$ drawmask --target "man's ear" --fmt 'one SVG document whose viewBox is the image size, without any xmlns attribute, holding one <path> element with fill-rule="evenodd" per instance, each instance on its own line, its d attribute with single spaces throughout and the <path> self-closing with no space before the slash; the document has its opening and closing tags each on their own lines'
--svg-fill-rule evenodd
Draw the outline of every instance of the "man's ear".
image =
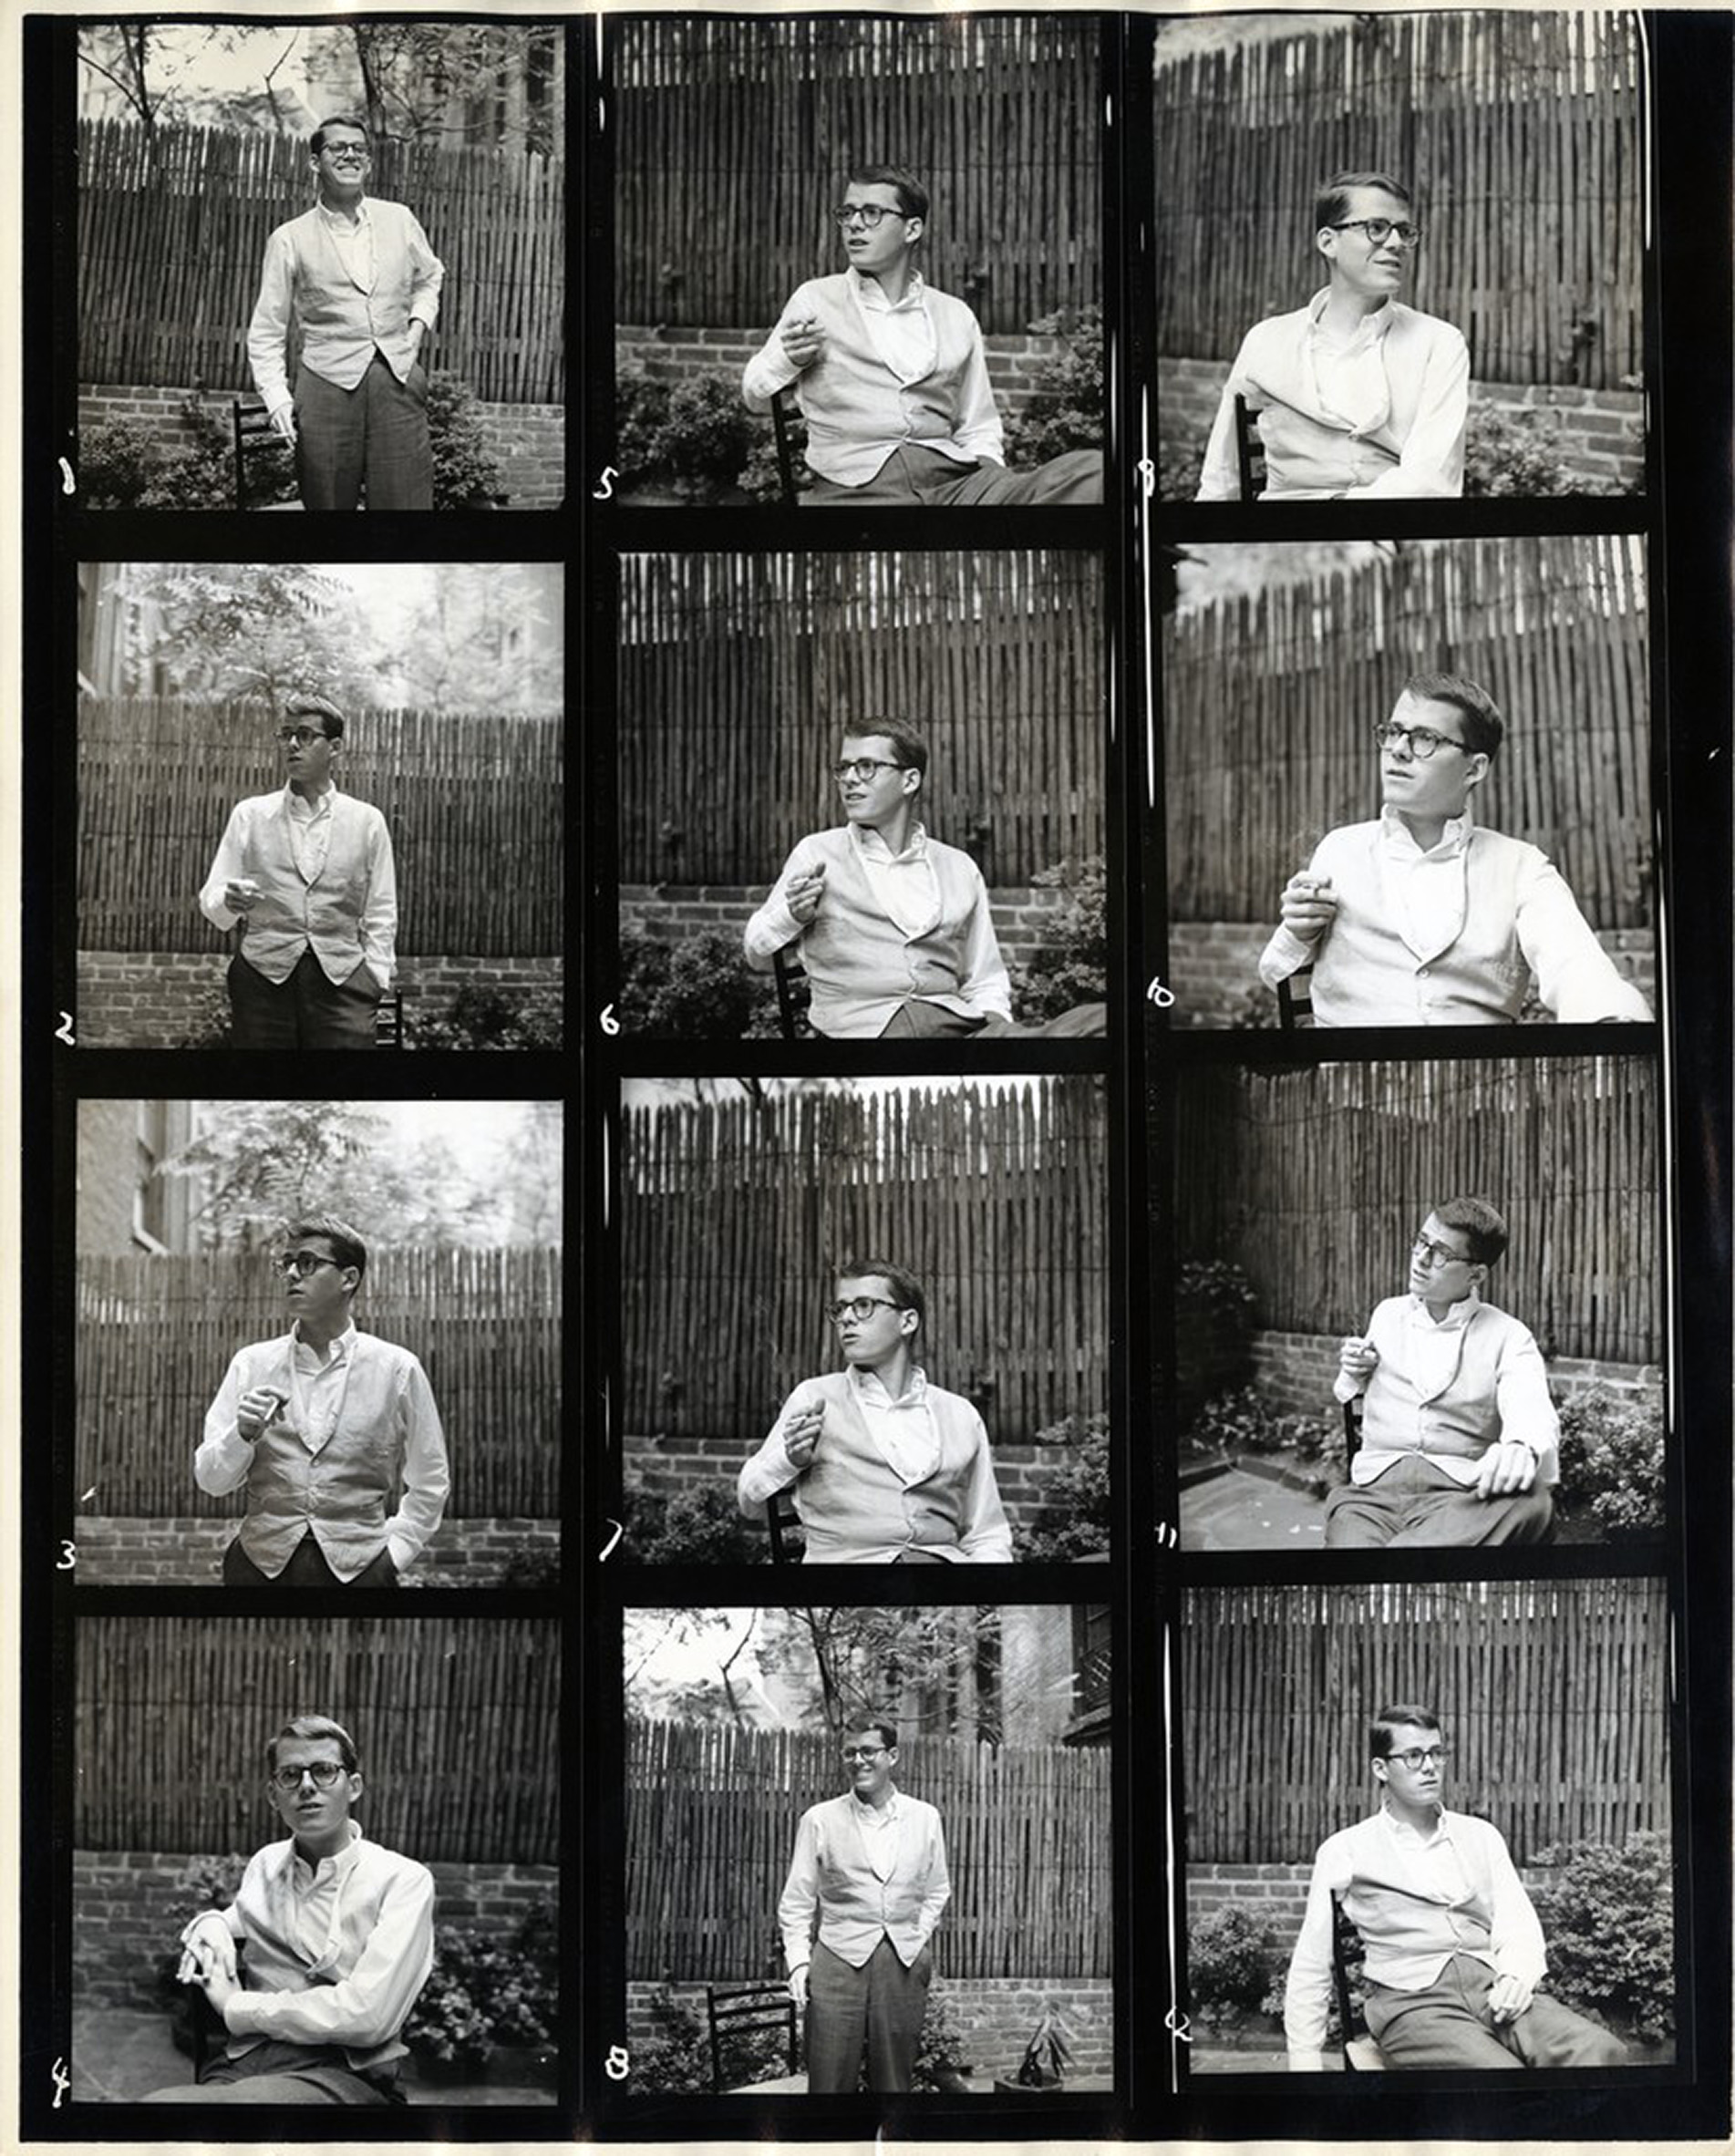
<svg viewBox="0 0 1735 2156">
<path fill-rule="evenodd" d="M 906 1307 L 899 1311 L 899 1329 L 905 1336 L 913 1336 L 920 1327 L 920 1315 L 914 1308 Z"/>
<path fill-rule="evenodd" d="M 1491 770 L 1492 759 L 1486 752 L 1474 752 L 1467 760 L 1465 783 L 1467 792 L 1481 784 Z"/>
<path fill-rule="evenodd" d="M 905 220 L 907 242 L 912 246 L 921 240 L 924 230 L 924 220 L 918 218 L 910 218 Z"/>
<path fill-rule="evenodd" d="M 1383 1757 L 1374 1757 L 1371 1761 L 1374 1777 L 1377 1782 L 1383 1786 L 1389 1781 L 1389 1763 Z"/>
<path fill-rule="evenodd" d="M 1334 258 L 1337 249 L 1338 234 L 1330 226 L 1322 226 L 1317 230 L 1315 240 L 1316 250 L 1329 262 Z"/>
<path fill-rule="evenodd" d="M 354 1772 L 348 1777 L 350 1795 L 352 1802 L 359 1799 L 363 1793 L 363 1778 L 359 1772 Z"/>
</svg>

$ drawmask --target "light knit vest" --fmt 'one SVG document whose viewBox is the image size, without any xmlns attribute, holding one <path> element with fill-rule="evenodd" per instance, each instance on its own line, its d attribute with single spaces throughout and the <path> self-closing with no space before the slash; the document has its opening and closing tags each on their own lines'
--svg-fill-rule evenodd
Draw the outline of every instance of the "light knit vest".
<svg viewBox="0 0 1735 2156">
<path fill-rule="evenodd" d="M 1410 1297 L 1387 1298 L 1372 1313 L 1368 1332 L 1382 1356 L 1365 1389 L 1361 1443 L 1368 1454 L 1416 1452 L 1478 1459 L 1503 1433 L 1497 1395 L 1502 1353 L 1511 1344 L 1531 1338 L 1520 1323 L 1490 1304 L 1481 1303 L 1457 1333 L 1459 1354 L 1453 1376 L 1442 1389 L 1423 1399 L 1411 1379 L 1398 1374 Z M 1552 1445 L 1544 1457 L 1541 1480 L 1552 1484 L 1557 1473 Z"/>
<path fill-rule="evenodd" d="M 943 900 L 962 872 L 981 903 L 986 903 L 978 871 L 965 854 L 929 837 L 927 844 L 942 901 L 941 916 L 924 934 L 911 939 L 887 915 L 846 830 L 814 836 L 825 860 L 824 900 L 820 912 L 802 934 L 800 954 L 811 985 L 813 1022 L 823 1032 L 831 1012 L 853 1011 L 865 1001 L 904 1002 L 906 998 L 957 995 L 962 994 L 961 942 L 968 913 L 946 913 Z"/>
<path fill-rule="evenodd" d="M 940 1446 L 940 1463 L 932 1477 L 905 1489 L 880 1450 L 849 1387 L 847 1374 L 831 1373 L 810 1383 L 824 1398 L 825 1416 L 813 1461 L 794 1488 L 795 1505 L 806 1534 L 806 1563 L 832 1562 L 862 1546 L 957 1546 L 965 1522 L 958 1493 L 978 1442 L 978 1419 L 968 1401 L 929 1384 L 924 1400 Z"/>
<path fill-rule="evenodd" d="M 359 385 L 377 348 L 399 381 L 407 380 L 416 358 L 408 333 L 414 275 L 408 242 L 410 213 L 402 204 L 369 198 L 367 205 L 373 230 L 376 276 L 371 293 L 361 290 L 349 275 L 319 210 L 312 210 L 279 228 L 293 247 L 295 263 L 295 306 L 303 335 L 303 360 L 315 374 L 346 390 Z"/>
<path fill-rule="evenodd" d="M 918 1922 L 932 1877 L 935 1855 L 941 1845 L 935 1809 L 898 1792 L 904 1814 L 897 1830 L 898 1846 L 891 1877 L 883 1881 L 873 1872 L 862 1831 L 852 1814 L 852 1799 L 847 1795 L 813 1807 L 809 1815 L 817 1829 L 819 1875 L 819 1938 L 830 1950 L 856 1968 L 864 1965 L 883 1934 L 907 1968 L 922 1946 Z"/>
<path fill-rule="evenodd" d="M 241 952 L 247 964 L 268 979 L 280 984 L 289 977 L 304 951 L 311 947 L 328 978 L 337 984 L 347 978 L 363 958 L 357 926 L 367 898 L 370 877 L 370 838 L 380 817 L 377 809 L 341 793 L 334 796 L 329 845 L 321 873 L 311 885 L 302 880 L 291 846 L 286 806 L 255 821 L 244 871 L 260 884 L 258 899 L 241 923 Z"/>
</svg>

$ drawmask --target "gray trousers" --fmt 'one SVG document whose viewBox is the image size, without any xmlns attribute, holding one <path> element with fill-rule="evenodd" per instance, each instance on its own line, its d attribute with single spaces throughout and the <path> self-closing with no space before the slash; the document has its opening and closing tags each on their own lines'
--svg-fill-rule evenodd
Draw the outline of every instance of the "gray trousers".
<svg viewBox="0 0 1735 2156">
<path fill-rule="evenodd" d="M 428 376 L 418 361 L 402 384 L 378 352 L 356 388 L 347 391 L 301 366 L 294 393 L 297 477 L 304 507 L 310 511 L 355 511 L 365 490 L 368 511 L 433 509 L 433 465 L 427 412 Z"/>
</svg>

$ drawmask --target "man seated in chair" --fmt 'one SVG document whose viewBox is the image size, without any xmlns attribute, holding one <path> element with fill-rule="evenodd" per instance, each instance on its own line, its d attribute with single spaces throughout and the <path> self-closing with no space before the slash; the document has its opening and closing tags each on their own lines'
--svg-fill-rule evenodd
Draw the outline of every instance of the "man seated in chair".
<svg viewBox="0 0 1735 2156">
<path fill-rule="evenodd" d="M 1480 1298 L 1482 1284 L 1508 1244 L 1507 1223 L 1494 1207 L 1477 1198 L 1455 1196 L 1430 1212 L 1410 1250 L 1408 1293 L 1377 1305 L 1365 1335 L 1344 1339 L 1335 1392 L 1340 1403 L 1362 1399 L 1361 1438 L 1351 1464 L 1351 1480 L 1327 1499 L 1327 1548 L 1440 1547 L 1534 1542 L 1546 1538 L 1553 1522 L 1552 1487 L 1558 1480 L 1558 1422 L 1538 1345 L 1526 1326 Z"/>
<path fill-rule="evenodd" d="M 805 1563 L 962 1563 L 1011 1562 L 1010 1532 L 998 1492 L 986 1429 L 971 1402 L 929 1383 L 914 1355 L 926 1308 L 922 1286 L 907 1270 L 879 1259 L 865 1259 L 842 1267 L 829 1310 L 846 1362 L 844 1371 L 805 1381 L 790 1396 L 769 1436 L 738 1477 L 738 1501 L 744 1516 L 759 1518 L 774 1495 L 790 1488 L 806 1536 Z"/>
<path fill-rule="evenodd" d="M 1286 2041 L 1291 2072 L 1322 2070 L 1332 1978 L 1333 1898 L 1337 1897 L 1363 1943 L 1366 2022 L 1387 2068 L 1491 2069 L 1619 2066 L 1628 2058 L 1619 2038 L 1538 1990 L 1548 1966 L 1542 1929 L 1500 1832 L 1485 1820 L 1445 1810 L 1441 1799 L 1446 1757 L 1438 1713 L 1427 1705 L 1394 1704 L 1381 1708 L 1369 1727 L 1370 1767 L 1382 1800 L 1376 1814 L 1327 1839 L 1316 1854 L 1304 1919 L 1289 1966 L 1285 2000 Z"/>
<path fill-rule="evenodd" d="M 1265 500 L 1461 496 L 1471 363 L 1463 335 L 1450 324 L 1406 306 L 1397 297 L 1421 235 L 1410 190 L 1385 172 L 1346 170 L 1321 183 L 1314 208 L 1314 247 L 1327 263 L 1328 282 L 1304 308 L 1258 323 L 1247 334 L 1232 366 L 1205 454 L 1198 500 L 1234 500 L 1240 495 L 1234 401 L 1239 394 L 1256 415 L 1267 464 Z"/>
<path fill-rule="evenodd" d="M 1023 473 L 1005 469 L 1002 425 L 990 385 L 980 325 L 966 303 L 926 285 L 916 263 L 930 202 L 922 182 L 902 167 L 875 165 L 852 172 L 834 217 L 850 264 L 841 274 L 808 280 L 790 297 L 766 345 L 746 366 L 742 386 L 748 407 L 762 415 L 790 385 L 808 427 L 807 462 L 816 478 L 804 500 L 811 504 L 936 506 L 1101 501 L 1103 460 L 1098 449 L 1069 451 Z"/>
<path fill-rule="evenodd" d="M 334 2104 L 377 2106 L 404 2102 L 398 2074 L 408 2051 L 400 2033 L 433 1963 L 435 1888 L 426 1867 L 365 1839 L 351 1811 L 364 1790 L 356 1747 L 346 1729 L 326 1717 L 309 1714 L 287 1722 L 268 1745 L 266 1790 L 289 1835 L 253 1855 L 230 1907 L 200 1913 L 182 1929 L 180 1981 L 199 1986 L 227 2030 L 227 2042 L 196 2083 L 160 2089 L 142 2100 L 168 2104 Z"/>
<path fill-rule="evenodd" d="M 1259 975 L 1269 988 L 1310 966 L 1313 1020 L 1321 1026 L 1503 1024 L 1517 1021 L 1534 979 L 1541 1002 L 1565 1022 L 1645 1022 L 1652 1016 L 1644 998 L 1619 973 L 1585 919 L 1561 874 L 1537 848 L 1475 823 L 1471 799 L 1487 778 L 1503 738 L 1503 719 L 1487 690 L 1461 676 L 1425 672 L 1407 680 L 1389 718 L 1375 726 L 1384 804 L 1379 820 L 1330 830 L 1281 894 L 1282 921 L 1259 960 Z"/>
<path fill-rule="evenodd" d="M 810 1017 L 816 1031 L 831 1037 L 893 1039 L 994 1034 L 1010 1024 L 1010 983 L 1000 954 L 982 874 L 966 852 L 929 837 L 918 812 L 929 759 L 925 744 L 910 727 L 891 722 L 847 733 L 833 773 L 847 822 L 840 828 L 806 836 L 796 844 L 769 895 L 747 925 L 744 941 L 749 965 L 768 972 L 779 951 L 797 943 L 811 992 Z"/>
</svg>

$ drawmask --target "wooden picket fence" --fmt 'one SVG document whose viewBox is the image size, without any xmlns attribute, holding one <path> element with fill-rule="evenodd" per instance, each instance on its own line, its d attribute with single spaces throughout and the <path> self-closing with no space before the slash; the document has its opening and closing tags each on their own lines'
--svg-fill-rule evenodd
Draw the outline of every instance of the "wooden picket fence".
<svg viewBox="0 0 1735 2156">
<path fill-rule="evenodd" d="M 842 1790 L 835 1743 L 828 1734 L 628 1721 L 626 1769 L 627 1975 L 639 1979 L 716 1980 L 755 1976 L 782 1966 L 776 1915 L 802 1811 Z M 940 1810 L 953 1893 L 936 1938 L 936 1961 L 945 1976 L 1106 1976 L 1111 1973 L 1113 1908 L 1110 1756 L 1103 1749 L 1013 1749 L 926 1738 L 910 1747 L 900 1769 L 900 1786 Z"/>
<path fill-rule="evenodd" d="M 1647 592 L 1643 542 L 1628 535 L 1491 538 L 1392 550 L 1344 567 L 1181 611 L 1166 623 L 1163 680 L 1170 912 L 1175 921 L 1276 922 L 1278 893 L 1327 830 L 1379 814 L 1379 750 L 1371 736 L 1410 673 L 1443 669 L 1486 686 L 1507 722 L 1506 738 L 1473 803 L 1477 821 L 1541 847 L 1559 867 L 1593 925 L 1606 930 L 1649 924 L 1653 863 Z"/>
<path fill-rule="evenodd" d="M 660 17 L 623 23 L 610 40 L 614 87 L 616 319 L 674 325 L 770 325 L 799 284 L 845 266 L 831 215 L 852 164 L 904 164 L 918 173 L 932 200 L 922 254 L 930 283 L 968 302 L 988 333 L 1020 333 L 1034 320 L 1101 300 L 1098 38 L 1094 19 L 1051 13 L 1023 17 L 755 20 Z"/>
<path fill-rule="evenodd" d="M 268 236 L 276 226 L 304 212 L 313 202 L 306 141 L 299 137 L 111 119 L 81 121 L 78 129 L 79 377 L 82 381 L 252 391 L 245 346 Z M 561 402 L 564 394 L 563 318 L 566 292 L 563 165 L 558 158 L 477 148 L 449 150 L 382 139 L 376 143 L 368 191 L 412 209 L 446 270 L 429 363 L 461 377 L 482 400 L 522 404 Z"/>
<path fill-rule="evenodd" d="M 285 1831 L 264 1795 L 265 1745 L 285 1720 L 307 1713 L 329 1715 L 347 1729 L 356 1744 L 366 1791 L 356 1812 L 369 1838 L 422 1862 L 560 1862 L 560 1637 L 553 1620 L 528 1616 L 362 1618 L 329 1614 L 258 1618 L 82 1615 L 76 1625 L 73 1841 L 80 1850 L 247 1854 Z"/>
<path fill-rule="evenodd" d="M 1043 868 L 1102 851 L 1105 715 L 1101 657 L 1104 598 L 1099 556 L 1041 552 L 626 556 L 622 564 L 618 678 L 622 733 L 620 830 L 623 881 L 769 884 L 799 837 L 842 820 L 830 769 L 844 733 L 891 717 L 914 728 L 931 749 L 921 813 L 935 837 L 967 849 L 991 883 L 1024 883 Z"/>
<path fill-rule="evenodd" d="M 1383 1062 L 1283 1070 L 1199 1070 L 1177 1088 L 1174 1112 L 1176 1245 L 1183 1257 L 1238 1263 L 1255 1292 L 1258 1325 L 1278 1330 L 1337 1336 L 1362 1329 L 1374 1303 L 1406 1290 L 1410 1243 L 1433 1204 L 1452 1194 L 1487 1197 L 1506 1216 L 1513 1241 L 1490 1279 L 1487 1298 L 1525 1323 L 1548 1355 L 1649 1364 L 1662 1359 L 1664 1326 L 1658 1090 L 1650 1061 L 1580 1057 L 1531 1060 Z"/>
<path fill-rule="evenodd" d="M 872 1254 L 905 1266 L 922 1282 L 930 1305 L 921 1356 L 932 1381 L 977 1400 L 992 1438 L 1019 1443 L 1062 1417 L 1107 1408 L 1108 1263 L 1104 1104 L 1097 1080 L 1050 1077 L 989 1089 L 934 1079 L 878 1093 L 823 1085 L 763 1099 L 628 1107 L 624 1130 L 621 1332 L 626 1429 L 732 1438 L 747 1448 L 763 1437 L 783 1399 L 800 1380 L 840 1367 L 834 1334 L 822 1315 L 836 1264 Z"/>
<path fill-rule="evenodd" d="M 1255 321 L 1300 307 L 1325 279 L 1311 225 L 1317 183 L 1341 170 L 1385 170 L 1412 187 L 1425 235 L 1405 298 L 1461 329 L 1479 380 L 1615 388 L 1643 368 L 1643 219 L 1646 175 L 1643 57 L 1635 13 L 1471 9 L 1349 17 L 1340 24 L 1166 59 L 1160 30 L 1154 87 L 1154 238 L 1160 353 L 1166 356 L 1229 361 Z"/>
<path fill-rule="evenodd" d="M 563 727 L 560 717 L 392 708 L 350 715 L 339 783 L 382 810 L 391 833 L 399 903 L 398 950 L 404 954 L 541 955 L 563 949 Z M 284 780 L 274 716 L 263 704 L 160 697 L 83 697 L 78 707 L 79 937 L 85 950 L 218 953 L 231 942 L 204 920 L 196 903 L 232 810 L 240 799 L 280 789 Z"/>
<path fill-rule="evenodd" d="M 192 1480 L 192 1460 L 209 1408 L 232 1357 L 245 1344 L 279 1336 L 288 1329 L 281 1287 L 263 1253 L 217 1252 L 197 1255 L 84 1256 L 78 1262 L 74 1384 L 77 1489 L 94 1491 L 88 1509 L 111 1516 L 229 1516 L 243 1510 L 243 1499 L 205 1497 Z M 442 1419 L 452 1472 L 449 1517 L 554 1517 L 560 1506 L 561 1249 L 374 1250 L 356 1313 L 361 1329 L 407 1347 L 423 1363 Z"/>
<path fill-rule="evenodd" d="M 1384 1706 L 1404 1701 L 1434 1707 L 1450 1755 L 1445 1803 L 1491 1819 L 1522 1864 L 1547 1847 L 1580 1839 L 1618 1842 L 1637 1830 L 1669 1831 L 1668 1635 L 1665 1585 L 1660 1579 L 1534 1579 L 1467 1583 L 1403 1581 L 1344 1586 L 1245 1584 L 1188 1592 L 1180 1643 L 1188 1863 L 1305 1863 L 1327 1834 L 1373 1812 L 1378 1798 L 1368 1765 L 1367 1721 Z"/>
</svg>

